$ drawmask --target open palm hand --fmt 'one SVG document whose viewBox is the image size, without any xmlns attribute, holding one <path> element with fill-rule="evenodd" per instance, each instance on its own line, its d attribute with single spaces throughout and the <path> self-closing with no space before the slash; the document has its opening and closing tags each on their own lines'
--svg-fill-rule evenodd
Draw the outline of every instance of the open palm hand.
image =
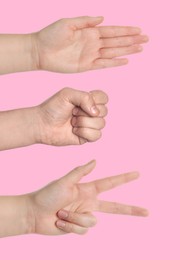
<svg viewBox="0 0 180 260">
<path fill-rule="evenodd" d="M 96 26 L 103 22 L 103 17 L 76 17 L 78 18 L 62 19 L 52 24 L 38 32 L 33 34 L 34 38 L 34 43 L 35 57 L 37 57 L 37 65 L 38 69 L 65 73 L 74 73 L 109 67 L 119 66 L 127 64 L 127 59 L 114 59 L 117 57 L 126 55 L 136 53 L 142 50 L 141 44 L 147 42 L 148 40 L 147 36 L 139 34 L 141 33 L 140 28 L 133 27 L 111 26 Z"/>
</svg>

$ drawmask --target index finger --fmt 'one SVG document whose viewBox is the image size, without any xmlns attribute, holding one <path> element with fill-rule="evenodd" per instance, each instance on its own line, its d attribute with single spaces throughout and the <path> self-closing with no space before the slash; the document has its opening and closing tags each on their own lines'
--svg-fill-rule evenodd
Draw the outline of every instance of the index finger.
<svg viewBox="0 0 180 260">
<path fill-rule="evenodd" d="M 96 211 L 113 214 L 119 214 L 135 216 L 140 216 L 144 217 L 148 216 L 148 210 L 144 208 L 130 205 L 127 205 L 115 202 L 103 201 L 99 200 L 101 201 L 98 201 L 96 207 L 95 211 Z"/>
<path fill-rule="evenodd" d="M 89 92 L 93 97 L 95 103 L 99 105 L 101 104 L 103 105 L 108 103 L 108 97 L 106 93 L 100 90 L 94 90 Z"/>
<path fill-rule="evenodd" d="M 99 30 L 100 35 L 102 38 L 117 37 L 121 36 L 136 35 L 141 33 L 141 29 L 137 27 L 125 26 L 101 26 L 96 28 Z"/>
<path fill-rule="evenodd" d="M 125 183 L 127 183 L 136 179 L 139 177 L 139 173 L 137 172 L 129 172 L 131 173 L 126 173 L 115 176 L 110 177 L 94 181 L 93 183 L 95 186 L 96 190 L 98 194 L 114 188 Z"/>
</svg>

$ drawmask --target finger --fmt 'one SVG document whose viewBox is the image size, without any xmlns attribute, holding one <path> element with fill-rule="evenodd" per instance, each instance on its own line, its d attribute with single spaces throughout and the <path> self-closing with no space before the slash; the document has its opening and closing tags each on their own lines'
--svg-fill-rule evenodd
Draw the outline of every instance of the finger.
<svg viewBox="0 0 180 260">
<path fill-rule="evenodd" d="M 82 178 L 90 173 L 94 169 L 96 165 L 96 161 L 94 160 L 91 161 L 84 165 L 77 167 L 70 172 L 62 178 L 61 177 L 61 181 L 65 181 L 71 183 L 76 183 L 80 181 L 81 179 Z"/>
<path fill-rule="evenodd" d="M 87 92 L 77 90 L 69 88 L 63 88 L 65 89 L 61 90 L 61 94 L 63 99 L 72 104 L 75 106 L 82 107 L 80 108 L 84 111 L 89 115 L 92 116 L 96 116 L 100 113 L 99 112 L 96 106 L 95 102 L 93 98 L 93 95 Z"/>
<path fill-rule="evenodd" d="M 73 233 L 83 235 L 81 234 L 86 234 L 88 230 L 88 228 L 82 227 L 72 223 L 67 222 L 63 220 L 60 220 L 60 219 L 56 221 L 56 224 L 57 228 L 58 228 L 67 233 Z"/>
<path fill-rule="evenodd" d="M 94 101 L 95 101 L 96 105 L 99 104 L 104 105 L 108 103 L 108 95 L 104 92 L 100 90 L 92 90 L 94 91 L 90 91 L 90 93 L 93 97 Z"/>
<path fill-rule="evenodd" d="M 58 217 L 63 220 L 67 222 L 69 222 L 77 225 L 83 227 L 87 228 L 95 226 L 97 222 L 96 218 L 91 214 L 89 213 L 85 214 L 81 214 L 74 212 L 72 212 L 64 210 L 60 210 L 57 214 Z"/>
<path fill-rule="evenodd" d="M 93 129 L 89 128 L 85 128 L 81 127 L 83 128 L 78 127 L 74 127 L 73 130 L 72 130 L 74 134 L 80 137 L 85 139 L 89 142 L 94 142 L 101 138 L 102 135 L 100 130 Z"/>
<path fill-rule="evenodd" d="M 84 16 L 80 16 L 82 17 L 71 18 L 73 19 L 68 19 L 68 24 L 72 25 L 72 28 L 75 29 L 82 29 L 88 27 L 93 27 L 103 22 L 104 18 L 102 16 L 94 17 Z"/>
<path fill-rule="evenodd" d="M 98 28 L 99 32 L 101 37 L 105 38 L 114 37 L 125 36 L 132 35 L 136 35 L 141 33 L 141 29 L 137 27 L 121 26 L 101 26 L 99 27 Z"/>
<path fill-rule="evenodd" d="M 148 210 L 144 208 L 128 205 L 122 204 L 115 202 L 102 201 L 98 201 L 96 211 L 107 213 L 116 214 L 121 214 L 135 216 L 140 216 L 144 217 L 148 216 Z"/>
<path fill-rule="evenodd" d="M 97 109 L 98 107 L 99 113 L 98 117 L 103 117 L 107 116 L 108 112 L 108 110 L 106 106 L 104 105 L 96 105 Z M 84 116 L 88 117 L 89 115 L 82 110 L 81 108 L 75 107 L 73 110 L 73 115 L 76 116 Z"/>
<path fill-rule="evenodd" d="M 97 59 L 94 63 L 92 69 L 94 70 L 98 69 L 102 69 L 111 67 L 115 67 L 122 66 L 128 64 L 128 60 L 126 59 Z"/>
<path fill-rule="evenodd" d="M 103 38 L 102 40 L 102 44 L 103 48 L 110 48 L 121 47 L 125 47 L 137 44 L 140 44 L 148 42 L 148 37 L 145 35 L 140 35 L 136 36 L 126 36 L 122 37 L 108 38 Z"/>
<path fill-rule="evenodd" d="M 92 182 L 93 186 L 94 184 L 97 192 L 98 193 L 99 193 L 107 191 L 119 186 L 123 184 L 127 183 L 136 179 L 139 177 L 139 173 L 137 172 L 129 172 L 131 173 L 126 173 L 110 177 L 102 179 L 97 180 Z"/>
<path fill-rule="evenodd" d="M 74 128 L 75 127 L 79 127 L 86 128 L 97 129 L 99 130 L 104 128 L 105 126 L 105 119 L 103 118 L 98 117 L 94 118 L 90 117 L 81 116 L 77 117 L 73 117 L 71 122 Z"/>
<path fill-rule="evenodd" d="M 104 48 L 100 49 L 100 55 L 102 59 L 110 59 L 115 58 L 121 56 L 128 55 L 136 53 L 141 52 L 143 49 L 141 45 L 134 45 L 132 46 L 127 47 L 113 48 Z"/>
</svg>

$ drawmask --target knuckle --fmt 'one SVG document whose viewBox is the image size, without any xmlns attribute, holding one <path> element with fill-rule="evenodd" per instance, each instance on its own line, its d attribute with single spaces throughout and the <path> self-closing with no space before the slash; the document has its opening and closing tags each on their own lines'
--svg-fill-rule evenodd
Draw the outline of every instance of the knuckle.
<svg viewBox="0 0 180 260">
<path fill-rule="evenodd" d="M 74 230 L 73 225 L 74 224 L 66 222 L 66 224 L 65 228 L 66 232 L 71 233 L 73 233 Z"/>
<path fill-rule="evenodd" d="M 73 213 L 74 212 L 69 212 L 67 220 L 71 222 L 74 222 L 75 221 L 75 217 Z"/>
<path fill-rule="evenodd" d="M 104 128 L 106 124 L 106 122 L 104 118 L 101 118 L 101 128 Z"/>
<path fill-rule="evenodd" d="M 103 115 L 106 116 L 107 116 L 108 112 L 108 109 L 105 105 L 104 107 L 104 111 Z"/>
<path fill-rule="evenodd" d="M 100 130 L 98 130 L 95 136 L 93 141 L 96 141 L 101 138 L 102 134 Z"/>
<path fill-rule="evenodd" d="M 79 126 L 83 126 L 85 122 L 85 118 L 82 116 L 81 116 L 77 117 L 76 121 L 77 120 L 76 124 Z"/>
<path fill-rule="evenodd" d="M 68 94 L 72 89 L 69 87 L 64 87 L 61 91 L 62 94 Z"/>
<path fill-rule="evenodd" d="M 113 205 L 113 212 L 114 214 L 118 214 L 120 210 L 119 207 L 118 203 L 114 202 Z"/>
<path fill-rule="evenodd" d="M 76 169 L 75 167 L 73 171 L 75 172 L 79 172 L 82 168 L 82 166 L 77 166 Z"/>
<path fill-rule="evenodd" d="M 89 102 L 92 98 L 91 94 L 87 92 L 85 93 L 84 94 L 84 98 L 83 96 L 84 103 L 85 103 Z"/>
<path fill-rule="evenodd" d="M 126 39 L 126 44 L 128 45 L 132 45 L 134 42 L 133 38 L 129 37 L 127 38 Z"/>
<path fill-rule="evenodd" d="M 79 130 L 81 135 L 86 136 L 90 135 L 88 133 L 88 129 L 84 128 L 80 128 Z"/>
<path fill-rule="evenodd" d="M 66 23 L 67 23 L 69 19 L 67 18 L 63 18 L 62 17 L 61 22 Z"/>
<path fill-rule="evenodd" d="M 104 92 L 104 91 L 100 90 L 98 91 L 102 98 L 104 104 L 108 103 L 109 99 L 108 95 Z"/>
</svg>

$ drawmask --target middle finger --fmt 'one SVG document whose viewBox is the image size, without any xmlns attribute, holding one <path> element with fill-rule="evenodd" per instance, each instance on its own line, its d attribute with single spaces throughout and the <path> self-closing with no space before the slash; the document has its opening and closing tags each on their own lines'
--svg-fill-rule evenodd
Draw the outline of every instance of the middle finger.
<svg viewBox="0 0 180 260">
<path fill-rule="evenodd" d="M 148 41 L 148 37 L 145 35 L 139 35 L 135 36 L 126 36 L 122 37 L 108 38 L 101 39 L 103 48 L 110 48 L 131 46 L 131 45 L 138 44 L 146 43 Z"/>
</svg>

